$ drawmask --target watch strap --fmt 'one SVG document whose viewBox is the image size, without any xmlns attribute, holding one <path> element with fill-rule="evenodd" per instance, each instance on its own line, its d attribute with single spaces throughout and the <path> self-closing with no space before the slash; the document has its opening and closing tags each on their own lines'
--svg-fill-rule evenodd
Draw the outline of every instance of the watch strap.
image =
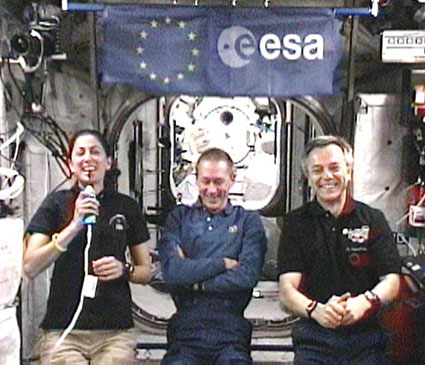
<svg viewBox="0 0 425 365">
<path fill-rule="evenodd" d="M 316 308 L 318 304 L 319 303 L 315 300 L 311 300 L 309 304 L 307 305 L 306 309 L 307 317 L 310 318 L 311 318 L 313 312 Z"/>
<path fill-rule="evenodd" d="M 373 309 L 375 309 L 379 310 L 381 306 L 381 301 L 378 295 L 372 291 L 369 291 L 369 290 L 364 293 L 365 298 L 371 303 Z"/>
<path fill-rule="evenodd" d="M 129 262 L 125 262 L 124 265 L 124 276 L 127 281 L 130 281 L 134 273 L 134 269 L 135 269 L 133 264 Z"/>
</svg>

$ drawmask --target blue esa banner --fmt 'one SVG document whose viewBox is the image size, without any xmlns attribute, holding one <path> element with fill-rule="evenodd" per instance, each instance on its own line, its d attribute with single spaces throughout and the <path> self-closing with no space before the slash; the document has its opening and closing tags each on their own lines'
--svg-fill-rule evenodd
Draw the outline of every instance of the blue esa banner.
<svg viewBox="0 0 425 365">
<path fill-rule="evenodd" d="M 108 83 L 123 83 L 135 86 L 153 95 L 176 95 L 180 94 L 228 96 L 262 96 L 289 97 L 305 95 L 333 94 L 337 89 L 335 72 L 341 56 L 343 45 L 341 33 L 342 21 L 334 17 L 332 9 L 292 8 L 252 8 L 117 5 L 106 6 L 101 16 L 102 36 L 100 67 L 102 81 Z"/>
</svg>

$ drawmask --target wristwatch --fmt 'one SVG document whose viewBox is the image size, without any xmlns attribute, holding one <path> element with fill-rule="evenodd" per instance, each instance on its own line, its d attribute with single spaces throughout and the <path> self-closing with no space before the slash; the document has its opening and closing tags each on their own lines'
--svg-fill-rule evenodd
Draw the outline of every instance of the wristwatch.
<svg viewBox="0 0 425 365">
<path fill-rule="evenodd" d="M 125 262 L 124 265 L 124 276 L 127 281 L 131 281 L 130 280 L 132 277 L 135 269 L 133 264 L 129 262 Z"/>
<path fill-rule="evenodd" d="M 379 310 L 381 305 L 381 303 L 380 299 L 378 295 L 372 291 L 366 291 L 364 294 L 365 298 L 371 303 L 373 309 Z"/>
<path fill-rule="evenodd" d="M 306 307 L 307 318 L 311 318 L 313 312 L 316 308 L 318 304 L 319 303 L 315 300 L 311 300 L 311 301 Z"/>
</svg>

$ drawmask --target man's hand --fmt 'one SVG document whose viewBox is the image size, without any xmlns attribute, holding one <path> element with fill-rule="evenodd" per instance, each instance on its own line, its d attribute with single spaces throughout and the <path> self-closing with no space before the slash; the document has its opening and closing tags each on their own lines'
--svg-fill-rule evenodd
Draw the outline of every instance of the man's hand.
<svg viewBox="0 0 425 365">
<path fill-rule="evenodd" d="M 371 309 L 372 305 L 366 298 L 364 294 L 360 294 L 355 297 L 349 298 L 346 302 L 346 310 L 344 318 L 341 325 L 346 326 L 351 325 L 357 322 L 363 318 L 368 310 Z"/>
<path fill-rule="evenodd" d="M 236 260 L 228 258 L 223 258 L 225 268 L 228 269 L 232 269 L 238 266 L 239 264 L 240 263 Z"/>
<path fill-rule="evenodd" d="M 112 256 L 106 256 L 96 260 L 92 261 L 93 270 L 95 275 L 98 276 L 100 281 L 109 281 L 117 279 L 123 276 L 124 271 L 124 267 L 123 263 Z"/>
<path fill-rule="evenodd" d="M 186 258 L 184 253 L 182 249 L 179 245 L 176 245 L 175 253 L 176 257 L 181 258 L 179 259 L 183 259 Z"/>
<path fill-rule="evenodd" d="M 311 317 L 315 320 L 322 326 L 328 328 L 335 328 L 339 327 L 342 323 L 345 317 L 346 309 L 346 303 L 351 294 L 347 293 L 341 296 L 333 296 L 324 304 L 319 303 L 315 310 L 312 313 Z"/>
</svg>

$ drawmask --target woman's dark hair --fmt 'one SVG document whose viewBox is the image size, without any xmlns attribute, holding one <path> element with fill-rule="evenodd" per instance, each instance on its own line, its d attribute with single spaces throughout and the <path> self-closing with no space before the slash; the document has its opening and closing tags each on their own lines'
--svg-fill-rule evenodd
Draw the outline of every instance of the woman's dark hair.
<svg viewBox="0 0 425 365">
<path fill-rule="evenodd" d="M 110 147 L 105 137 L 99 131 L 95 130 L 88 129 L 84 129 L 75 133 L 71 138 L 69 143 L 68 152 L 68 157 L 70 161 L 71 159 L 72 153 L 76 140 L 80 137 L 85 135 L 89 135 L 93 136 L 99 141 L 103 148 L 107 156 L 110 157 L 112 156 L 112 152 Z"/>
</svg>

